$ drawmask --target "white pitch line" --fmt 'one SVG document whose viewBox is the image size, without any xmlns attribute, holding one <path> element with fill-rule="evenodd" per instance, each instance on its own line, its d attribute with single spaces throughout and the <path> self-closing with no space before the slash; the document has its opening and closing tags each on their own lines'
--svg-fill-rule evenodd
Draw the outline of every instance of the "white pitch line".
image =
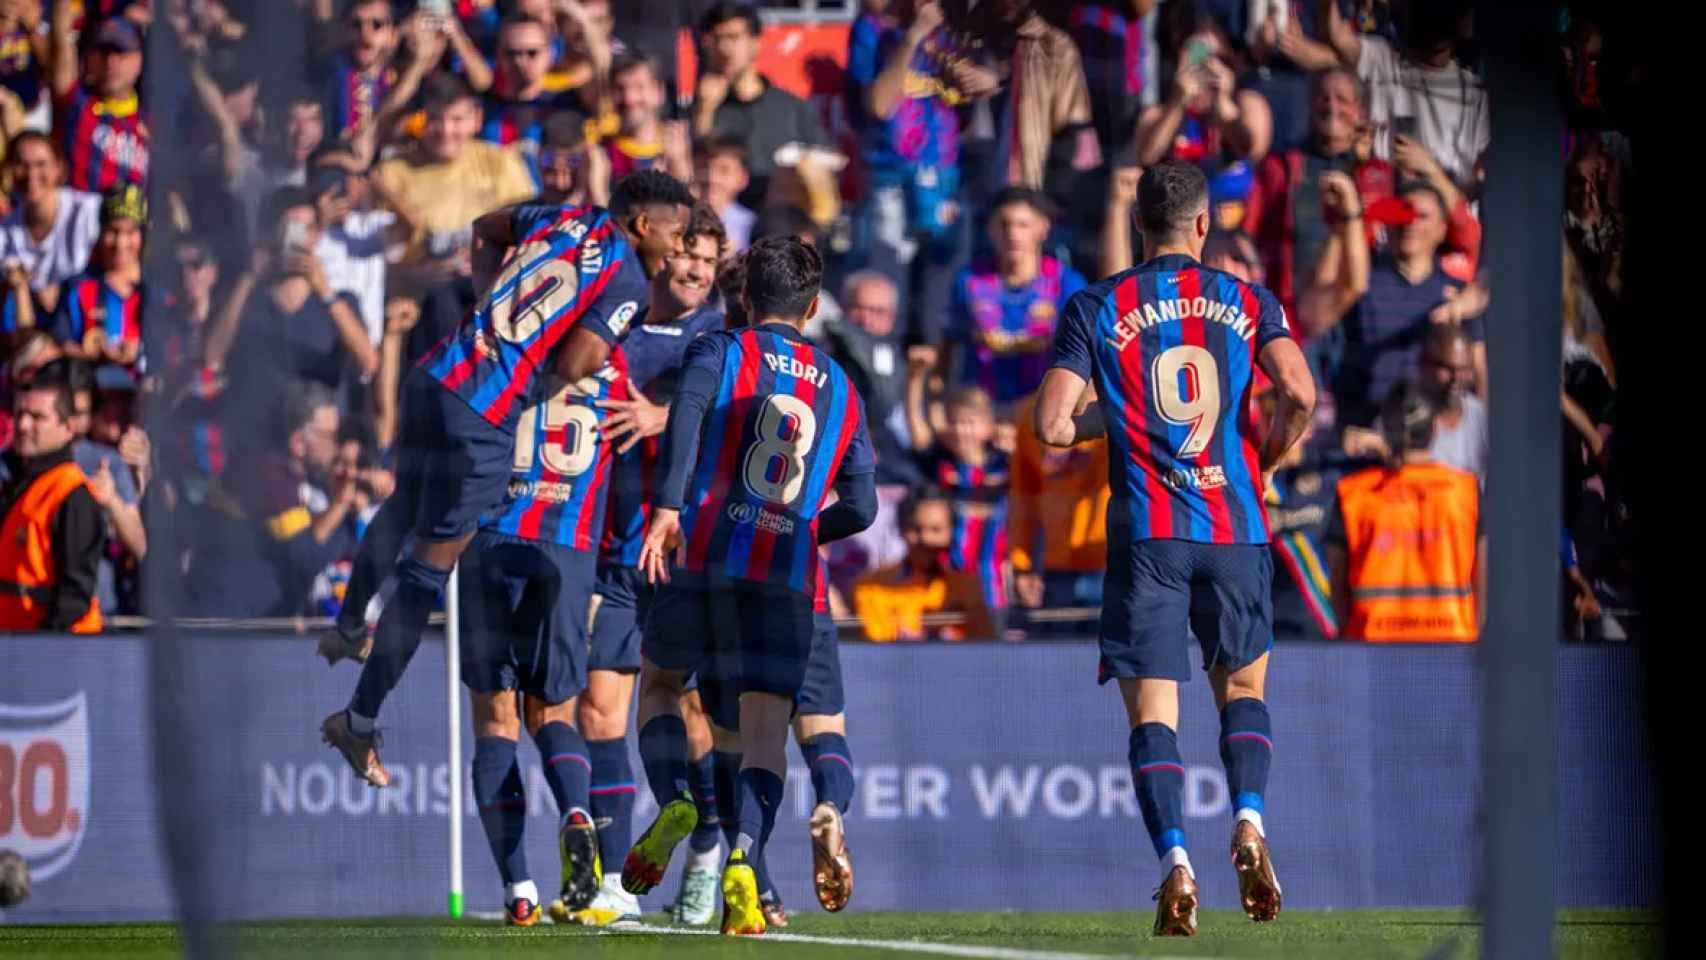
<svg viewBox="0 0 1706 960">
<path fill-rule="evenodd" d="M 1109 960 L 1116 955 L 1021 949 L 988 946 L 901 940 L 887 940 L 778 933 L 741 939 L 763 942 L 794 943 L 873 949 L 978 960 Z M 603 931 L 612 936 L 653 934 L 699 936 L 720 936 L 716 930 L 687 929 L 675 927 L 647 926 L 645 927 Z M 1203 957 L 1188 958 L 1146 954 L 1131 954 L 1150 960 L 1205 960 Z"/>
</svg>

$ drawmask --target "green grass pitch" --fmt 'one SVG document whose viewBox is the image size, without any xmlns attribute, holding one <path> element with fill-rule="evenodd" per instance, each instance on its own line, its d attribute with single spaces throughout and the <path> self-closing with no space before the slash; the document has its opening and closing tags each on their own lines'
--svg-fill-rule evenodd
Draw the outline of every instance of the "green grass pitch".
<svg viewBox="0 0 1706 960">
<path fill-rule="evenodd" d="M 394 956 L 410 958 L 556 954 L 601 960 L 648 960 L 652 958 L 891 958 L 938 955 L 991 960 L 1076 960 L 1084 956 L 1186 957 L 1407 958 L 1442 960 L 1478 957 L 1479 925 L 1473 914 L 1454 910 L 1370 910 L 1329 912 L 1289 911 L 1276 923 L 1255 926 L 1233 911 L 1208 911 L 1202 915 L 1197 939 L 1156 941 L 1146 935 L 1151 917 L 1137 913 L 853 913 L 837 917 L 802 913 L 779 939 L 742 941 L 667 933 L 663 927 L 630 933 L 602 933 L 545 924 L 532 928 L 506 928 L 499 921 L 406 919 L 302 920 L 243 924 L 233 928 L 236 955 L 244 957 Z M 178 956 L 183 942 L 170 924 L 93 924 L 52 926 L 0 925 L 0 955 L 9 958 L 164 958 Z M 1658 919 L 1649 911 L 1573 910 L 1561 912 L 1555 940 L 1557 957 L 1578 960 L 1617 960 L 1656 957 L 1660 952 Z M 899 942 L 890 946 L 845 941 Z"/>
</svg>

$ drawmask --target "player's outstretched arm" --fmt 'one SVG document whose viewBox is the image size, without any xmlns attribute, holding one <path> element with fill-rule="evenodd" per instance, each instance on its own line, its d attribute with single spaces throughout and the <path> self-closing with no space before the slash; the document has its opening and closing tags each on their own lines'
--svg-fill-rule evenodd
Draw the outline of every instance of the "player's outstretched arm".
<svg viewBox="0 0 1706 960">
<path fill-rule="evenodd" d="M 553 367 L 558 376 L 572 383 L 594 374 L 608 361 L 612 348 L 601 336 L 584 326 L 578 325 L 569 331 L 554 352 Z"/>
<path fill-rule="evenodd" d="M 1300 348 L 1288 335 L 1269 340 L 1261 349 L 1258 358 L 1263 370 L 1273 382 L 1278 397 L 1273 426 L 1263 439 L 1260 454 L 1260 468 L 1265 476 L 1303 436 L 1312 416 L 1316 400 L 1316 392 L 1312 374 Z"/>
</svg>

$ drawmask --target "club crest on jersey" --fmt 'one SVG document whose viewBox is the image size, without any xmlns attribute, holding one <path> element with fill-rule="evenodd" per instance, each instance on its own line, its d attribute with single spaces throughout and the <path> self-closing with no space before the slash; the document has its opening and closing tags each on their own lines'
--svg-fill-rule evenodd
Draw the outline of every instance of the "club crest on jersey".
<svg viewBox="0 0 1706 960">
<path fill-rule="evenodd" d="M 89 736 L 85 693 L 79 692 L 55 703 L 25 706 L 0 703 L 0 815 L 0 848 L 15 849 L 25 858 L 34 881 L 46 880 L 63 871 L 74 859 L 87 831 L 90 789 Z"/>
<path fill-rule="evenodd" d="M 814 365 L 803 362 L 793 357 L 769 353 L 763 353 L 764 360 L 772 372 L 788 375 L 796 379 L 810 382 L 820 389 L 826 385 L 829 375 L 827 371 L 821 371 Z"/>
</svg>

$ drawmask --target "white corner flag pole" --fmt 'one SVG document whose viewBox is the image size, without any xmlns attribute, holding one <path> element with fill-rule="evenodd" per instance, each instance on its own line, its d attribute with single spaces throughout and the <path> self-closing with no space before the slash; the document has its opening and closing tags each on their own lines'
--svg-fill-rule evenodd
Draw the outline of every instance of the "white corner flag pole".
<svg viewBox="0 0 1706 960">
<path fill-rule="evenodd" d="M 459 565 L 451 571 L 446 594 L 446 647 L 449 737 L 448 763 L 449 797 L 449 872 L 448 913 L 451 918 L 462 918 L 464 909 L 463 888 L 463 809 L 463 788 L 462 784 L 460 690 L 458 581 Z"/>
</svg>

